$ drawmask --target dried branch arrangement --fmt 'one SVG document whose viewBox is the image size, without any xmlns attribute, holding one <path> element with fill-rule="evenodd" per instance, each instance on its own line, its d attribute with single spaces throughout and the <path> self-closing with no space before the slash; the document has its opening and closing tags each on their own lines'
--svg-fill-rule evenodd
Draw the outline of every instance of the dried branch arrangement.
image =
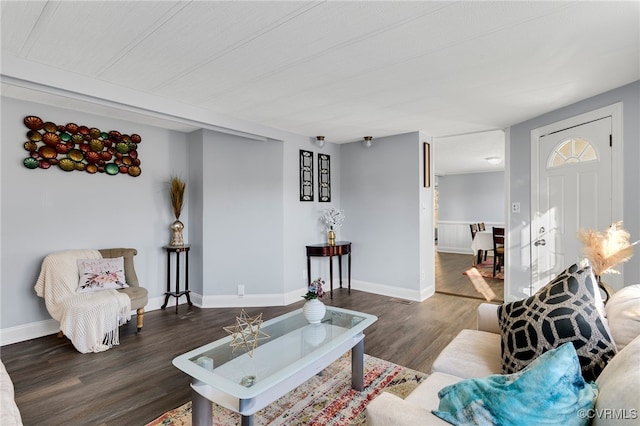
<svg viewBox="0 0 640 426">
<path fill-rule="evenodd" d="M 170 179 L 170 193 L 171 203 L 176 220 L 178 220 L 180 216 L 183 207 L 184 199 L 184 192 L 186 187 L 186 183 L 180 178 L 175 176 Z"/>
<path fill-rule="evenodd" d="M 631 258 L 633 254 L 633 247 L 637 242 L 633 244 L 629 243 L 630 234 L 622 228 L 622 221 L 613 223 L 605 232 L 600 232 L 589 229 L 579 231 L 578 236 L 584 245 L 583 251 L 589 261 L 594 273 L 598 277 L 605 273 L 620 273 L 614 268 L 619 264 L 625 262 Z"/>
</svg>

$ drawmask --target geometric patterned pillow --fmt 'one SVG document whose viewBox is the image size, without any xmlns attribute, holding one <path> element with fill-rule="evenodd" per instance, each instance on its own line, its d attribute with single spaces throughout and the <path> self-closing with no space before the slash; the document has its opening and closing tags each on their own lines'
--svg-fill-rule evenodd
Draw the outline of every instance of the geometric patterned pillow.
<svg viewBox="0 0 640 426">
<path fill-rule="evenodd" d="M 129 287 L 125 282 L 124 269 L 124 257 L 116 258 L 92 259 L 78 259 L 77 262 L 79 274 L 79 285 L 75 292 L 81 293 L 98 291 L 108 289 L 119 289 Z"/>
<path fill-rule="evenodd" d="M 607 324 L 600 315 L 596 307 L 595 286 L 595 278 L 589 266 L 581 268 L 577 265 L 572 265 L 532 296 L 523 300 L 501 305 L 498 310 L 499 325 L 501 330 L 501 352 L 503 373 L 509 374 L 519 371 L 545 352 L 558 347 L 567 342 L 571 342 L 576 350 L 584 379 L 588 382 L 594 381 L 617 351 Z"/>
</svg>

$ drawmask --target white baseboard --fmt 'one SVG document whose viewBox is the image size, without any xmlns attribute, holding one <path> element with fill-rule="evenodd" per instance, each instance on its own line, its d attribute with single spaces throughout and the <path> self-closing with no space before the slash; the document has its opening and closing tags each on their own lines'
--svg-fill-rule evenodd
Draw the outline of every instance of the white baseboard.
<svg viewBox="0 0 640 426">
<path fill-rule="evenodd" d="M 444 247 L 438 246 L 437 248 L 437 252 L 459 254 L 471 255 L 472 253 L 471 249 L 463 249 L 455 247 Z"/>
<path fill-rule="evenodd" d="M 280 306 L 287 306 L 293 303 L 301 301 L 303 296 L 306 292 L 308 288 L 304 287 L 296 290 L 281 294 L 246 294 L 243 296 L 231 295 L 209 296 L 202 297 L 198 295 L 200 302 L 199 306 L 194 300 L 194 304 L 202 308 L 217 308 L 240 307 L 257 307 Z"/>
<path fill-rule="evenodd" d="M 423 292 L 414 290 L 406 289 L 375 283 L 357 280 L 352 280 L 352 289 L 354 289 L 362 291 L 396 298 L 421 302 L 425 300 L 435 292 L 429 291 Z"/>
<path fill-rule="evenodd" d="M 58 333 L 60 329 L 59 322 L 53 319 L 39 321 L 12 327 L 0 329 L 0 346 L 3 346 L 45 336 Z M 145 312 L 160 309 L 164 300 L 164 296 L 152 298 L 145 307 Z M 134 309 L 131 313 L 134 322 L 136 313 Z M 167 306 L 175 306 L 175 301 L 174 303 Z"/>
<path fill-rule="evenodd" d="M 31 323 L 13 327 L 5 328 L 0 330 L 0 345 L 3 346 L 57 333 L 59 330 L 59 322 L 55 320 L 51 319 Z"/>
</svg>

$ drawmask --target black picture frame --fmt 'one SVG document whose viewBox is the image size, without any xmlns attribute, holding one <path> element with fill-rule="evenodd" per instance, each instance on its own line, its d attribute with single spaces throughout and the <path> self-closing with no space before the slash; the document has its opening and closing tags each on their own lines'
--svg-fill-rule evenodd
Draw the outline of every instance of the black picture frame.
<svg viewBox="0 0 640 426">
<path fill-rule="evenodd" d="M 318 153 L 318 198 L 319 202 L 331 202 L 331 185 L 330 162 L 330 155 L 326 154 Z"/>
<path fill-rule="evenodd" d="M 313 179 L 314 165 L 313 152 L 304 150 L 300 150 L 299 153 L 300 181 L 300 201 L 314 201 L 314 190 Z"/>
</svg>

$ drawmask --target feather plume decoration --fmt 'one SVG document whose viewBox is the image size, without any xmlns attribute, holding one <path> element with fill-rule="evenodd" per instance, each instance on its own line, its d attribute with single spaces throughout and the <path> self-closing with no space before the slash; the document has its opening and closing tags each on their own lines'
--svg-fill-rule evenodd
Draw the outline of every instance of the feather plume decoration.
<svg viewBox="0 0 640 426">
<path fill-rule="evenodd" d="M 633 244 L 628 243 L 630 235 L 622 226 L 622 221 L 613 223 L 605 232 L 599 232 L 589 229 L 579 231 L 578 236 L 584 245 L 583 251 L 589 261 L 593 271 L 596 276 L 600 276 L 605 273 L 619 273 L 614 267 L 628 260 L 633 256 L 633 247 L 637 242 Z"/>
<path fill-rule="evenodd" d="M 183 207 L 184 197 L 184 193 L 186 184 L 180 177 L 175 176 L 170 179 L 170 193 L 171 203 L 176 220 L 178 220 L 180 216 Z"/>
</svg>

